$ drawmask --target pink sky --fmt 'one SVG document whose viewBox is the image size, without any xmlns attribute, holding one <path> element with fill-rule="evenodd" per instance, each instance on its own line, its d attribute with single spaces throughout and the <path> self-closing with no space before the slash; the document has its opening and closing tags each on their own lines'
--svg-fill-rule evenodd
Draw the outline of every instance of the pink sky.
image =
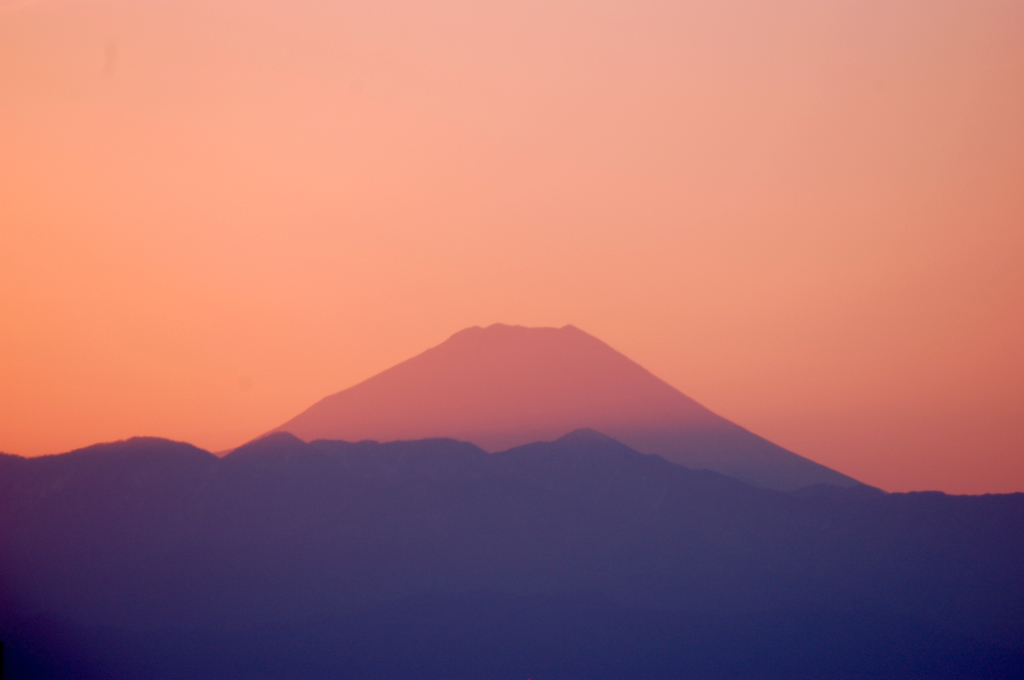
<svg viewBox="0 0 1024 680">
<path fill-rule="evenodd" d="M 712 410 L 802 455 L 887 490 L 1024 491 L 1024 17 L 1024 4 L 1014 1 L 672 2 L 416 2 L 0 0 L 0 450 L 31 456 L 141 434 L 179 438 L 216 451 L 234 446 L 285 421 L 313 403 L 476 324 L 576 325 L 608 343 Z"/>
</svg>

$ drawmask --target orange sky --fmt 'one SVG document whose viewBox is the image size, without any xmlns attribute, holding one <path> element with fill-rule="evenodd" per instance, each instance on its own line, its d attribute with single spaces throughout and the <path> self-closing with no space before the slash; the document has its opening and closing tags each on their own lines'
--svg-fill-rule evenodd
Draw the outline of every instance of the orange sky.
<svg viewBox="0 0 1024 680">
<path fill-rule="evenodd" d="M 1016 0 L 542 1 L 0 0 L 0 451 L 34 455 L 140 434 L 177 438 L 219 451 L 278 425 L 313 403 L 475 324 L 576 325 L 610 344 L 718 413 L 800 454 L 887 490 L 1024 491 L 1024 4 Z"/>
</svg>

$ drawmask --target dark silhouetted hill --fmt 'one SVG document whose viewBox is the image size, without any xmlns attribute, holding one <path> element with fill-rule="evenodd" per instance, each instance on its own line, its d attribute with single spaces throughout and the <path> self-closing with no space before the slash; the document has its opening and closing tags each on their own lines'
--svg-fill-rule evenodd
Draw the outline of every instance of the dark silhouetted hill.
<svg viewBox="0 0 1024 680">
<path fill-rule="evenodd" d="M 866 487 L 808 487 L 792 493 L 757 488 L 715 472 L 687 469 L 587 429 L 550 442 L 532 443 L 491 455 L 470 443 L 447 439 L 381 442 L 303 441 L 282 432 L 251 443 L 221 459 L 189 445 L 154 439 L 135 439 L 37 459 L 0 456 L 0 639 L 7 641 L 8 677 L 145 678 L 657 678 L 1020 677 L 1024 671 L 1024 495 L 958 497 L 935 493 L 888 494 Z"/>
<path fill-rule="evenodd" d="M 717 471 L 757 486 L 788 490 L 816 484 L 856 486 L 855 480 L 784 449 L 716 415 L 599 340 L 574 327 L 530 328 L 497 324 L 486 328 L 475 327 L 463 330 L 442 343 L 355 386 L 328 397 L 278 428 L 309 442 L 317 439 L 386 441 L 446 437 L 472 442 L 491 452 L 541 440 L 551 440 L 576 429 L 591 428 L 604 432 L 636 449 L 693 468 Z"/>
</svg>

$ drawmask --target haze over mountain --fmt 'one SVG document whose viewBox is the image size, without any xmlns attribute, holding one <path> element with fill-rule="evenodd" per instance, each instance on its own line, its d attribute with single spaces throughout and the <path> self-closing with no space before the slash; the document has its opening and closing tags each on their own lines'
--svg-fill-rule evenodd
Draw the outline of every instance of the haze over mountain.
<svg viewBox="0 0 1024 680">
<path fill-rule="evenodd" d="M 608 345 L 571 325 L 560 328 L 530 328 L 497 324 L 484 328 L 474 327 L 458 332 L 443 343 L 341 392 L 327 397 L 273 431 L 289 432 L 304 440 L 387 441 L 447 437 L 468 441 L 493 452 L 539 440 L 551 440 L 579 428 L 592 428 L 645 453 L 655 454 L 690 468 L 714 470 L 760 487 L 788 490 L 819 484 L 856 487 L 858 481 L 778 446 L 713 413 Z"/>
</svg>

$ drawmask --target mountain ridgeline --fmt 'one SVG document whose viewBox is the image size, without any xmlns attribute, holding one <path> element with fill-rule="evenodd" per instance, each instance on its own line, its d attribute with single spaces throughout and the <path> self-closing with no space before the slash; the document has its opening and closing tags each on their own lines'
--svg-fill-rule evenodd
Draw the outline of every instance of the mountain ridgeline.
<svg viewBox="0 0 1024 680">
<path fill-rule="evenodd" d="M 378 442 L 311 441 L 278 432 L 220 458 L 187 444 L 141 438 L 33 459 L 0 455 L 0 638 L 7 642 L 8 677 L 146 678 L 649 678 L 1022 677 L 1024 670 L 1024 494 L 960 497 L 934 493 L 889 494 L 867 487 L 814 486 L 788 492 L 759 488 L 713 471 L 690 469 L 634 449 L 592 430 L 579 430 L 554 441 L 535 442 L 494 453 L 455 439 Z"/>
<path fill-rule="evenodd" d="M 782 448 L 711 412 L 596 338 L 570 325 L 559 329 L 497 325 L 468 328 L 450 337 L 447 341 L 350 388 L 327 397 L 275 430 L 290 433 L 308 442 L 318 439 L 386 441 L 446 437 L 473 442 L 487 451 L 498 451 L 540 440 L 551 440 L 579 428 L 594 428 L 644 453 L 656 454 L 687 467 L 714 470 L 760 487 L 788 490 L 819 484 L 853 487 L 860 482 Z"/>
</svg>

